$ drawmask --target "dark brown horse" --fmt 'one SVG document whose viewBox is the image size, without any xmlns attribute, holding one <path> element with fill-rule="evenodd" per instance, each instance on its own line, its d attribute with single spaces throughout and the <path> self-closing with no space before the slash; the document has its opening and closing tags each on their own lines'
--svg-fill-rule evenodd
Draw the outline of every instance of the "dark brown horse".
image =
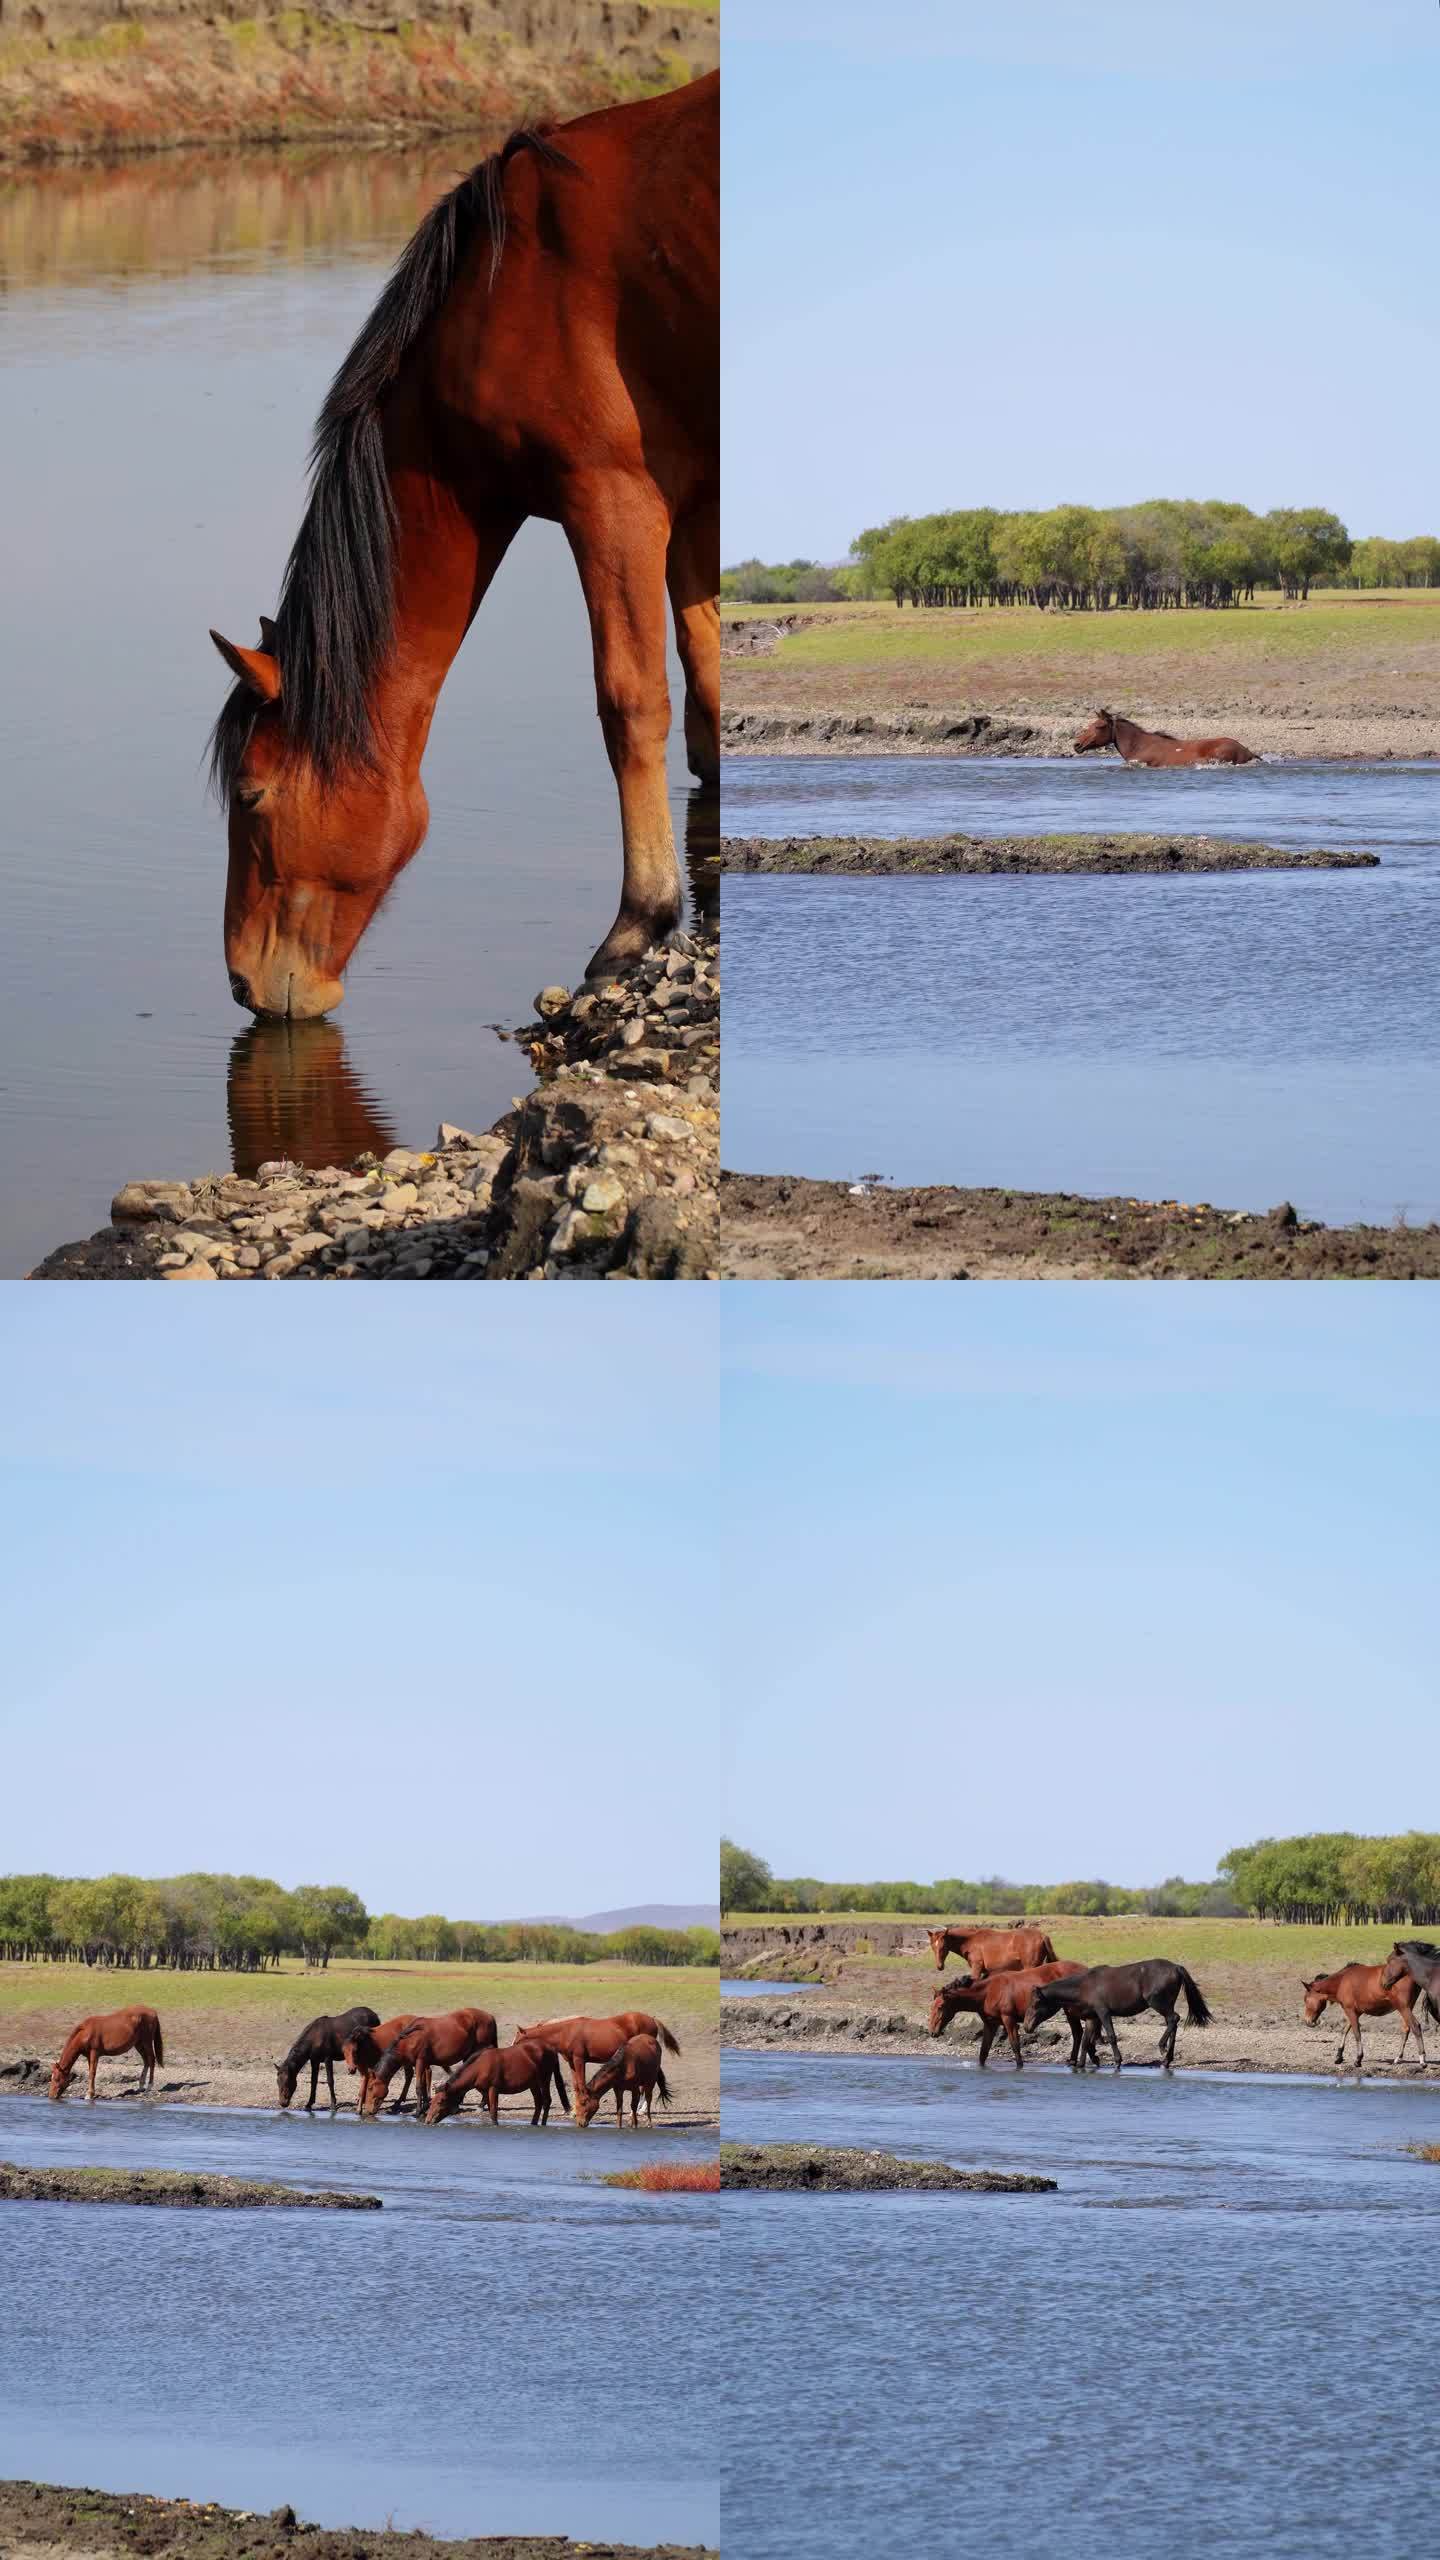
<svg viewBox="0 0 1440 2560">
<path fill-rule="evenodd" d="M 97 2067 L 100 2058 L 117 2056 L 134 2049 L 138 2054 L 142 2065 L 139 2087 L 153 2089 L 156 2067 L 164 2061 L 163 2038 L 158 2014 L 150 2007 L 140 2006 L 83 2019 L 71 2032 L 51 2072 L 49 2097 L 57 2101 L 62 2098 L 82 2054 L 88 2062 L 88 2103 L 95 2100 Z"/>
<path fill-rule="evenodd" d="M 331 388 L 316 433 L 310 501 L 258 650 L 212 635 L 237 681 L 215 728 L 211 769 L 230 811 L 225 953 L 235 1000 L 259 1016 L 317 1016 L 341 1001 L 343 971 L 369 921 L 426 833 L 421 763 L 442 682 L 517 529 L 529 515 L 559 521 L 571 546 L 590 617 L 600 724 L 619 792 L 624 858 L 620 911 L 590 966 L 603 973 L 630 965 L 679 921 L 681 892 L 667 796 L 666 591 L 686 685 L 685 731 L 692 772 L 718 779 L 718 74 L 676 92 L 589 115 L 548 135 L 520 132 L 435 207 L 417 231 Z"/>
<path fill-rule="evenodd" d="M 1395 1943 L 1383 1969 L 1382 1980 L 1387 1988 L 1397 1982 L 1407 1972 L 1426 1994 L 1426 2005 L 1431 2019 L 1440 2024 L 1440 1946 L 1424 1940 L 1413 1939 Z"/>
<path fill-rule="evenodd" d="M 953 1953 L 968 1964 L 977 1981 L 988 1973 L 1033 1967 L 1056 1962 L 1055 1950 L 1048 1934 L 1039 1927 L 1024 1927 L 1009 1931 L 986 1929 L 945 1928 L 927 1931 L 937 1970 L 942 1970 L 948 1956 Z"/>
<path fill-rule="evenodd" d="M 356 2007 L 345 2013 L 317 2017 L 301 2032 L 283 2060 L 276 2064 L 278 2104 L 287 2109 L 295 2093 L 301 2072 L 308 2062 L 312 2081 L 305 2111 L 314 2109 L 320 2068 L 325 2070 L 332 2113 L 338 2107 L 333 2074 L 335 2062 L 344 2055 L 347 2038 L 379 2024 L 377 2013 L 365 2007 Z"/>
<path fill-rule="evenodd" d="M 391 2044 L 418 2021 L 418 2013 L 402 2013 L 375 2025 L 359 2027 L 343 2041 L 343 2055 L 348 2071 L 361 2077 L 361 2086 L 356 2099 L 357 2112 L 364 2112 L 372 2073 Z M 402 2090 L 395 2105 L 402 2109 L 408 2097 L 414 2076 L 414 2063 L 407 2060 Z"/>
<path fill-rule="evenodd" d="M 537 2041 L 529 2040 L 501 2048 L 493 2047 L 478 2051 L 433 2092 L 424 2120 L 428 2124 L 436 2124 L 458 2110 L 471 2090 L 477 2091 L 494 2124 L 498 2125 L 500 2095 L 529 2093 L 533 2099 L 532 2125 L 548 2123 L 552 2094 L 557 2096 L 567 2115 L 571 2109 L 557 2055 Z"/>
<path fill-rule="evenodd" d="M 448 2070 L 470 2058 L 474 2053 L 497 2045 L 496 2021 L 491 2013 L 475 2007 L 417 2019 L 388 2045 L 370 2070 L 361 2114 L 376 2116 L 397 2070 L 414 2070 L 417 2115 L 423 2115 L 430 2101 L 432 2070 L 438 2065 Z"/>
<path fill-rule="evenodd" d="M 653 2120 L 653 2098 L 658 2091 L 663 2106 L 670 2106 L 670 2093 L 662 2067 L 660 2045 L 655 2036 L 642 2033 L 629 2037 L 616 2055 L 586 2088 L 577 2080 L 575 2091 L 576 2126 L 586 2129 L 607 2093 L 614 2092 L 618 2125 L 624 2126 L 623 2104 L 626 2093 L 630 2096 L 632 2129 L 638 2130 L 638 2108 L 642 2095 L 646 2103 L 647 2125 Z"/>
<path fill-rule="evenodd" d="M 569 2062 L 577 2093 L 586 2089 L 585 2067 L 588 2061 L 607 2064 L 617 2055 L 629 2037 L 648 2034 L 677 2056 L 681 2048 L 667 2025 L 648 2013 L 627 2012 L 603 2020 L 580 2015 L 518 2028 L 514 2041 L 538 2040 Z"/>
<path fill-rule="evenodd" d="M 1364 2058 L 1360 2019 L 1395 2014 L 1402 2020 L 1404 2030 L 1397 2060 L 1402 2062 L 1412 2032 L 1419 2050 L 1421 2071 L 1428 2068 L 1419 2011 L 1424 2009 L 1427 1995 L 1401 1959 L 1392 1956 L 1383 1966 L 1349 1963 L 1330 1975 L 1314 1977 L 1304 1983 L 1304 2015 L 1309 2025 L 1318 2025 L 1331 2001 L 1341 2008 L 1346 2022 L 1335 2058 L 1337 2067 L 1343 2064 L 1346 2045 L 1352 2032 L 1356 2040 L 1356 2066 L 1363 2070 Z"/>
<path fill-rule="evenodd" d="M 982 2020 L 978 2066 L 984 2069 L 993 2043 L 1003 2028 L 1018 2068 L 1023 2067 L 1019 2030 L 1027 2023 L 1032 1991 L 1050 1981 L 1079 1975 L 1087 1969 L 1077 1963 L 1057 1960 L 1020 1971 L 999 1971 L 988 1976 L 954 1980 L 937 1988 L 932 2000 L 927 2029 L 933 2038 L 942 2035 L 955 2014 L 975 2014 Z M 1083 2023 L 1072 2017 L 1072 2064 L 1083 2034 Z"/>
<path fill-rule="evenodd" d="M 1146 766 L 1240 765 L 1258 760 L 1254 752 L 1232 738 L 1223 736 L 1181 741 L 1170 733 L 1148 731 L 1130 721 L 1103 708 L 1073 742 L 1074 752 L 1081 754 L 1113 746 L 1127 764 Z"/>
<path fill-rule="evenodd" d="M 1159 2046 L 1166 2071 L 1172 2068 L 1178 2025 L 1177 2004 L 1183 1991 L 1189 2023 L 1203 2027 L 1210 2023 L 1211 2012 L 1187 1968 L 1169 1960 L 1158 1959 L 1092 1968 L 1073 1978 L 1054 1981 L 1035 1990 L 1030 2001 L 1029 2020 L 1034 2028 L 1062 2010 L 1074 2026 L 1077 2017 L 1085 2030 L 1079 2052 L 1072 2046 L 1071 2067 L 1083 2069 L 1096 2060 L 1100 2035 L 1107 2037 L 1117 2072 L 1122 2066 L 1113 2018 L 1135 2016 L 1150 2008 L 1165 2019 Z"/>
</svg>

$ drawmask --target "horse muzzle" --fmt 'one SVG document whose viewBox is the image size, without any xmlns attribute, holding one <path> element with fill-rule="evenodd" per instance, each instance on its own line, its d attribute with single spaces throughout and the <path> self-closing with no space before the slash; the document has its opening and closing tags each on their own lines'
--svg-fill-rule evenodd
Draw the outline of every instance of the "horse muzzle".
<svg viewBox="0 0 1440 2560">
<path fill-rule="evenodd" d="M 320 970 L 300 953 L 278 948 L 261 963 L 251 968 L 231 967 L 227 973 L 234 1002 L 261 1020 L 313 1020 L 332 1012 L 344 999 L 343 981 Z"/>
</svg>

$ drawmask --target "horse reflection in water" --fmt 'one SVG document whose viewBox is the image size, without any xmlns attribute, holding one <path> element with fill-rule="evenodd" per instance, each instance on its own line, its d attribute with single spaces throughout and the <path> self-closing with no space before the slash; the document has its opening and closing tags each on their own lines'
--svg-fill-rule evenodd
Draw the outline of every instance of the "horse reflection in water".
<svg viewBox="0 0 1440 2560">
<path fill-rule="evenodd" d="M 228 1072 L 227 1105 L 234 1171 L 251 1177 L 265 1161 L 283 1159 L 313 1167 L 350 1164 L 363 1152 L 383 1156 L 398 1142 L 392 1125 L 376 1098 L 364 1087 L 348 1061 L 343 1032 L 329 1020 L 256 1023 L 233 1041 Z"/>
</svg>

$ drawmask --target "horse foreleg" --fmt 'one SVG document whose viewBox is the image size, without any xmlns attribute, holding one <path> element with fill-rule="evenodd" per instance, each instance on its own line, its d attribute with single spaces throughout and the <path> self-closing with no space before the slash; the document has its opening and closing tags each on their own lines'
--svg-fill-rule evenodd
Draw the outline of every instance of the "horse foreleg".
<svg viewBox="0 0 1440 2560">
<path fill-rule="evenodd" d="M 318 2059 L 312 2059 L 310 2064 L 311 2076 L 311 2088 L 309 2097 L 304 2111 L 312 2111 L 315 2105 L 318 2088 L 319 2072 L 320 2067 Z"/>
<path fill-rule="evenodd" d="M 95 2103 L 96 2085 L 99 2055 L 97 2050 L 91 2052 L 88 2058 L 88 2088 L 87 2103 Z"/>
<path fill-rule="evenodd" d="M 1007 2035 L 1017 2069 L 1023 2069 L 1024 2065 L 1018 2026 L 1012 2012 L 1004 2021 Z"/>
<path fill-rule="evenodd" d="M 1106 2036 L 1112 2052 L 1117 2073 L 1123 2066 L 1122 2059 L 1111 2014 L 1107 2010 L 1100 2013 L 1098 2022 L 1100 2031 Z"/>
<path fill-rule="evenodd" d="M 985 2018 L 981 2024 L 980 2047 L 978 2058 L 978 2067 L 982 2069 L 986 2067 L 989 2053 L 998 2029 L 998 2021 Z"/>
<path fill-rule="evenodd" d="M 331 2113 L 336 2112 L 338 2104 L 335 2087 L 333 2068 L 333 2061 L 327 2057 L 324 2068 L 326 2073 Z"/>
<path fill-rule="evenodd" d="M 719 562 L 718 510 L 708 501 L 676 525 L 671 537 L 667 561 L 667 580 L 675 626 L 677 648 L 685 678 L 685 732 L 688 764 L 693 777 L 708 786 L 719 786 L 719 727 L 721 682 L 719 613 L 716 598 Z"/>
<path fill-rule="evenodd" d="M 620 802 L 623 845 L 623 891 L 615 921 L 589 963 L 587 975 L 600 975 L 632 965 L 669 934 L 681 917 L 681 887 L 668 799 L 665 749 L 671 717 L 666 667 L 666 558 L 671 527 L 659 491 L 617 473 L 578 475 L 567 492 L 563 521 L 578 569 L 591 625 L 597 707 Z"/>
<path fill-rule="evenodd" d="M 400 2099 L 396 2102 L 397 2110 L 403 2110 L 408 2099 L 414 2079 L 414 2066 L 407 2062 L 404 2066 L 404 2077 Z"/>
</svg>

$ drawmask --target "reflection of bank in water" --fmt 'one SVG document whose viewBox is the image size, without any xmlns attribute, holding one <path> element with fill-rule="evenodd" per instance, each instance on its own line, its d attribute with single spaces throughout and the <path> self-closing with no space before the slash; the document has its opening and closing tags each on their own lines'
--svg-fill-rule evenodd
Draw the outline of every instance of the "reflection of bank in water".
<svg viewBox="0 0 1440 2560">
<path fill-rule="evenodd" d="M 375 1095 L 361 1082 L 348 1058 L 343 1030 L 334 1021 L 324 1019 L 300 1022 L 256 1022 L 232 1043 L 227 1080 L 227 1106 L 233 1168 L 238 1175 L 251 1176 L 267 1161 L 282 1159 L 312 1167 L 349 1164 L 363 1152 L 385 1155 L 397 1142 L 395 1130 Z"/>
</svg>

